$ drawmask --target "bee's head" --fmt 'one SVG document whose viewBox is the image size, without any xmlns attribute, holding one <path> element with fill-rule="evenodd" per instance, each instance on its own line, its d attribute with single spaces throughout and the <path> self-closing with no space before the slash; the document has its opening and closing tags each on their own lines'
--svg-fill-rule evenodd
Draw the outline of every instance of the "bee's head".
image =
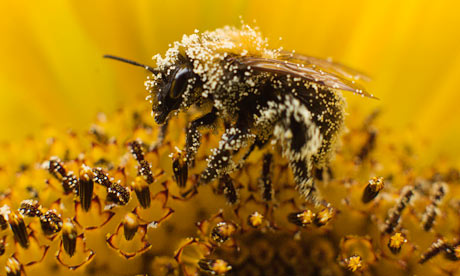
<svg viewBox="0 0 460 276">
<path fill-rule="evenodd" d="M 192 90 L 196 82 L 196 77 L 193 72 L 193 68 L 189 61 L 179 53 L 177 61 L 175 64 L 162 69 L 163 70 L 153 68 L 147 65 L 141 64 L 134 61 L 110 55 L 104 55 L 104 57 L 116 60 L 141 67 L 153 73 L 155 77 L 155 85 L 150 88 L 152 93 L 154 94 L 152 99 L 153 105 L 152 109 L 155 114 L 155 121 L 159 124 L 163 124 L 170 113 L 175 110 L 178 110 L 184 100 L 183 94 L 188 90 Z M 192 105 L 191 97 L 188 97 L 187 106 Z"/>
<path fill-rule="evenodd" d="M 193 81 L 195 76 L 192 69 L 191 65 L 180 58 L 177 63 L 166 70 L 166 74 L 162 73 L 161 78 L 157 79 L 156 96 L 152 109 L 155 114 L 155 119 L 156 123 L 160 124 L 164 123 L 169 114 L 173 111 L 179 109 L 184 99 L 183 95 L 187 90 L 191 90 L 194 82 Z"/>
</svg>

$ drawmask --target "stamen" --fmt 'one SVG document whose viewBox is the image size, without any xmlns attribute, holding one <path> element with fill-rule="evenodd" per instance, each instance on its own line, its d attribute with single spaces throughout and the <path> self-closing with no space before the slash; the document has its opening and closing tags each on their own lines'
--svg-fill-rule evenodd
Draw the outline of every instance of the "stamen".
<svg viewBox="0 0 460 276">
<path fill-rule="evenodd" d="M 28 248 L 29 246 L 29 237 L 24 221 L 23 216 L 20 214 L 16 214 L 15 212 L 11 212 L 8 217 L 8 221 L 10 225 L 10 227 L 14 234 L 15 240 L 24 248 Z"/>
<path fill-rule="evenodd" d="M 125 217 L 123 221 L 124 231 L 124 235 L 125 239 L 129 241 L 129 240 L 133 239 L 133 238 L 136 233 L 138 229 L 139 225 L 136 215 L 135 215 L 132 213 L 128 213 Z"/>
<path fill-rule="evenodd" d="M 94 176 L 92 171 L 91 168 L 83 164 L 80 169 L 79 191 L 79 195 L 82 208 L 85 212 L 89 211 L 89 210 L 91 206 L 92 199 L 94 186 L 93 180 Z"/>
</svg>

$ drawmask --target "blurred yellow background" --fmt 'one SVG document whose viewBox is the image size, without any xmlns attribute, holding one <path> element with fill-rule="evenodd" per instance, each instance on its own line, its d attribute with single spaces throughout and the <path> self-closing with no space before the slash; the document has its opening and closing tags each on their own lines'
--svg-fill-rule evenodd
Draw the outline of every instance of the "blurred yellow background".
<svg viewBox="0 0 460 276">
<path fill-rule="evenodd" d="M 230 1 L 203 0 L 133 1 L 109 0 L 101 1 L 33 1 L 18 0 L 14 1 L 1 1 L 0 46 L 0 98 L 0 140 L 9 141 L 35 133 L 45 124 L 60 128 L 87 129 L 97 112 L 102 111 L 109 114 L 123 105 L 136 103 L 147 95 L 142 84 L 147 74 L 140 69 L 102 58 L 102 54 L 114 54 L 148 64 L 155 53 L 164 53 L 170 43 L 197 29 L 202 30 L 212 29 L 226 25 L 239 25 L 239 15 L 248 23 L 256 22 L 273 47 L 279 47 L 319 57 L 329 57 L 366 73 L 374 79 L 367 88 L 382 100 L 378 101 L 347 95 L 351 113 L 354 108 L 362 109 L 362 114 L 378 107 L 382 109 L 382 121 L 398 129 L 414 128 L 421 137 L 430 139 L 432 146 L 426 149 L 427 156 L 446 154 L 459 160 L 460 150 L 460 15 L 460 1 L 401 0 L 375 1 L 345 1 L 341 0 L 315 1 L 288 0 L 284 1 Z"/>
</svg>

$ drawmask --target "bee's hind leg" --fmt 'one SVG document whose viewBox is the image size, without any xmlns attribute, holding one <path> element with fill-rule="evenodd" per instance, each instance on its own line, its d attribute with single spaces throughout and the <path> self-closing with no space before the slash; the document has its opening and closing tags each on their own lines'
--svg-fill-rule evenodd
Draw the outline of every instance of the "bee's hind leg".
<svg viewBox="0 0 460 276">
<path fill-rule="evenodd" d="M 274 129 L 274 136 L 282 147 L 283 156 L 287 158 L 293 174 L 296 187 L 301 195 L 311 202 L 315 203 L 319 202 L 319 193 L 315 187 L 313 172 L 313 159 L 318 152 L 323 142 L 323 137 L 319 128 L 313 120 L 313 115 L 302 102 L 292 96 L 286 95 L 284 102 L 278 103 L 278 110 L 280 114 L 279 119 Z"/>
<path fill-rule="evenodd" d="M 318 197 L 318 193 L 315 186 L 314 179 L 312 175 L 312 165 L 309 161 L 301 159 L 296 161 L 290 161 L 289 164 L 293 173 L 294 179 L 296 183 L 296 187 L 301 195 L 308 200 L 313 203 L 318 203 L 319 201 Z"/>
<path fill-rule="evenodd" d="M 237 165 L 232 159 L 232 155 L 236 152 L 242 148 L 246 146 L 249 140 L 254 139 L 254 135 L 249 133 L 246 128 L 229 127 L 223 135 L 218 148 L 213 150 L 213 154 L 208 158 L 208 163 L 207 167 L 200 176 L 200 183 L 208 183 L 216 178 L 220 177 L 225 174 L 235 169 Z"/>
</svg>

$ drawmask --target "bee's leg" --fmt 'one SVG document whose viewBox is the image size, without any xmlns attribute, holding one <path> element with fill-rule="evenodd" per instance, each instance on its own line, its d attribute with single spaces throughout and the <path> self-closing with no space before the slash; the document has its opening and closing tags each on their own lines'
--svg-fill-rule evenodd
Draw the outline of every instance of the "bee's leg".
<svg viewBox="0 0 460 276">
<path fill-rule="evenodd" d="M 157 140 L 149 147 L 149 151 L 154 151 L 163 144 L 164 139 L 166 135 L 169 123 L 169 119 L 167 119 L 163 125 L 161 125 L 160 129 L 157 136 Z"/>
<path fill-rule="evenodd" d="M 311 202 L 316 203 L 318 202 L 317 193 L 315 186 L 314 179 L 312 176 L 312 165 L 310 161 L 304 160 L 299 160 L 295 161 L 290 161 L 290 166 L 294 176 L 294 179 L 296 183 L 296 187 L 301 195 Z"/>
<path fill-rule="evenodd" d="M 265 201 L 272 201 L 274 192 L 272 182 L 272 165 L 273 155 L 270 153 L 265 153 L 263 157 L 262 172 L 261 176 L 258 181 L 259 183 L 259 187 L 261 188 L 262 192 L 262 199 Z"/>
<path fill-rule="evenodd" d="M 199 129 L 203 127 L 209 127 L 215 123 L 217 119 L 217 111 L 214 107 L 210 112 L 195 120 L 191 122 L 187 130 L 186 137 L 186 160 L 188 166 L 190 166 L 194 163 L 195 156 L 200 146 L 201 142 L 201 134 Z"/>
<path fill-rule="evenodd" d="M 267 143 L 270 140 L 268 139 L 261 139 L 258 135 L 255 139 L 254 143 L 252 143 L 248 150 L 241 159 L 236 169 L 241 169 L 244 165 L 248 157 L 249 157 L 256 147 L 257 147 L 260 149 L 264 147 Z"/>
<path fill-rule="evenodd" d="M 315 188 L 313 176 L 312 172 L 313 168 L 313 158 L 318 153 L 323 141 L 323 137 L 319 128 L 312 119 L 313 114 L 308 110 L 307 106 L 292 96 L 286 95 L 283 101 L 278 103 L 278 111 L 280 115 L 277 123 L 274 128 L 273 132 L 274 136 L 282 146 L 283 156 L 288 158 L 297 188 L 302 196 L 304 196 L 309 201 L 317 203 L 318 194 Z"/>
<path fill-rule="evenodd" d="M 208 158 L 208 163 L 207 167 L 200 176 L 200 181 L 203 183 L 208 183 L 214 179 L 219 177 L 235 169 L 237 165 L 233 162 L 232 157 L 233 153 L 246 146 L 248 142 L 248 140 L 253 139 L 254 134 L 249 134 L 246 128 L 241 129 L 239 128 L 233 127 L 227 129 L 225 133 L 224 133 L 217 149 L 213 150 L 213 154 Z"/>
</svg>

